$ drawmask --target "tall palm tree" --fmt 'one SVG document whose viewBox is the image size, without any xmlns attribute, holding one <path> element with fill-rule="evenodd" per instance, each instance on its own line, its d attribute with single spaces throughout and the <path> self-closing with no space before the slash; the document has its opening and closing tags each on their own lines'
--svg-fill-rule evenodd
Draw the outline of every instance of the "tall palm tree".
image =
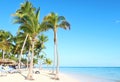
<svg viewBox="0 0 120 82">
<path fill-rule="evenodd" d="M 44 17 L 44 21 L 42 22 L 46 23 L 47 27 L 46 25 L 46 30 L 47 28 L 50 29 L 50 28 L 53 29 L 54 35 L 54 61 L 53 66 L 54 64 L 53 69 L 54 72 L 55 61 L 56 63 L 56 74 L 55 79 L 59 79 L 58 75 L 59 73 L 59 59 L 58 50 L 57 37 L 57 31 L 59 27 L 64 29 L 67 30 L 65 29 L 70 29 L 70 25 L 66 20 L 64 16 L 60 16 L 57 14 L 53 12 L 51 12 L 51 13 Z"/>
<path fill-rule="evenodd" d="M 37 9 L 33 7 L 33 6 L 30 2 L 26 1 L 26 2 L 22 4 L 19 10 L 18 9 L 14 15 L 16 20 L 15 19 L 15 23 L 19 23 L 20 24 L 20 28 L 19 29 L 23 32 L 29 35 L 29 38 L 31 42 L 32 53 L 31 58 L 29 71 L 27 77 L 27 79 L 33 79 L 33 71 L 32 73 L 33 68 L 33 64 L 34 50 L 36 39 L 36 38 L 42 30 L 41 31 L 42 28 L 40 27 L 42 27 L 40 23 L 39 22 L 39 18 L 40 8 Z"/>
<path fill-rule="evenodd" d="M 27 20 L 29 20 L 29 17 L 27 16 L 28 14 L 32 16 L 34 11 L 35 11 L 35 9 L 30 2 L 26 1 L 26 3 L 21 4 L 21 5 L 20 9 L 17 10 L 15 14 L 13 14 L 14 18 L 15 18 L 14 23 L 18 23 L 21 24 L 20 29 L 19 27 L 18 34 L 21 30 L 21 28 L 25 30 L 26 30 L 26 28 L 24 29 L 25 26 L 28 26 L 29 27 L 30 20 L 28 23 Z M 19 58 L 19 65 L 18 66 L 20 70 L 20 68 L 21 58 L 25 44 L 26 44 L 26 41 L 29 35 L 27 34 L 29 33 L 26 33 L 22 35 L 24 35 L 26 34 L 26 36 L 23 44 L 21 50 Z M 32 12 L 32 13 L 31 14 L 31 12 Z"/>
</svg>

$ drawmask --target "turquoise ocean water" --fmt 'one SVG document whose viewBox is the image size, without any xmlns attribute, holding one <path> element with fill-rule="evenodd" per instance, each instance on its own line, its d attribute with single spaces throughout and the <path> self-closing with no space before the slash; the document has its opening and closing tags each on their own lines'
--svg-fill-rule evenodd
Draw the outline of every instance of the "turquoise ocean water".
<svg viewBox="0 0 120 82">
<path fill-rule="evenodd" d="M 120 82 L 120 67 L 61 67 L 60 70 L 61 72 L 69 74 L 73 76 L 78 79 L 79 79 L 79 76 L 82 75 L 88 75 L 97 77 L 107 79 L 114 80 L 116 82 Z"/>
</svg>

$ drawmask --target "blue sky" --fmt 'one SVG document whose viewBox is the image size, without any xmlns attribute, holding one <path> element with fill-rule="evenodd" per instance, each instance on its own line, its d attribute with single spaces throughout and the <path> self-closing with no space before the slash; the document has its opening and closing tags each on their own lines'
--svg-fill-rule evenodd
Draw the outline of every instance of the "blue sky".
<svg viewBox="0 0 120 82">
<path fill-rule="evenodd" d="M 57 13 L 66 17 L 66 19 L 70 22 L 71 26 L 71 30 L 69 31 L 68 31 L 61 29 L 58 30 L 58 43 L 60 59 L 60 65 L 63 66 L 120 66 L 120 16 L 120 0 L 30 0 L 33 4 L 36 7 L 40 7 L 41 9 L 40 17 L 40 21 L 42 20 L 44 16 L 45 16 L 52 11 Z M 11 15 L 20 7 L 20 3 L 24 2 L 24 0 L 1 0 L 0 3 L 0 29 L 5 29 L 3 30 L 9 31 L 13 34 L 16 34 L 18 27 L 18 25 L 12 23 L 13 18 Z M 53 58 L 53 34 L 52 30 L 49 31 L 44 33 L 49 36 L 49 40 L 46 44 L 47 49 L 43 51 L 45 51 L 46 52 L 48 57 Z"/>
</svg>

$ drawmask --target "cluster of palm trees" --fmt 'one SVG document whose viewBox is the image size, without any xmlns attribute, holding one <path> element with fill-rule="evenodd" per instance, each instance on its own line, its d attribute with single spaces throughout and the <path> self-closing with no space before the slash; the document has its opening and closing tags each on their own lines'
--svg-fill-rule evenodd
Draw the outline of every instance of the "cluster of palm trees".
<svg viewBox="0 0 120 82">
<path fill-rule="evenodd" d="M 65 17 L 59 15 L 53 12 L 44 17 L 43 21 L 41 23 L 39 22 L 40 8 L 37 8 L 33 7 L 32 3 L 28 2 L 30 1 L 25 1 L 20 7 L 13 15 L 14 19 L 14 23 L 16 24 L 16 23 L 20 25 L 18 31 L 17 36 L 12 39 L 11 41 L 11 39 L 13 36 L 8 32 L 6 33 L 6 37 L 8 38 L 3 38 L 2 32 L 3 30 L 0 31 L 0 37 L 2 36 L 2 39 L 0 38 L 0 49 L 4 52 L 13 52 L 15 54 L 19 54 L 19 61 L 18 59 L 19 65 L 19 67 L 20 69 L 21 61 L 22 54 L 26 54 L 27 52 L 28 60 L 30 59 L 30 62 L 29 71 L 26 79 L 33 79 L 33 74 L 32 69 L 33 71 L 34 58 L 35 56 L 40 54 L 41 51 L 45 48 L 44 43 L 48 40 L 47 36 L 46 36 L 42 33 L 50 29 L 52 29 L 54 33 L 54 57 L 53 68 L 53 72 L 54 74 L 54 69 L 56 66 L 55 79 L 59 79 L 58 75 L 59 73 L 59 59 L 58 50 L 57 45 L 58 47 L 57 38 L 57 31 L 59 27 L 66 29 L 70 29 L 70 24 L 66 21 Z M 51 60 L 49 59 L 44 59 L 47 61 L 45 62 L 47 65 L 51 64 Z M 43 58 L 41 55 L 39 58 Z M 9 45 L 12 44 L 11 46 Z M 8 33 L 8 37 L 7 35 Z M 13 39 L 13 43 L 12 41 Z M 4 42 L 4 46 L 3 44 Z M 15 47 L 12 47 L 13 46 Z"/>
</svg>

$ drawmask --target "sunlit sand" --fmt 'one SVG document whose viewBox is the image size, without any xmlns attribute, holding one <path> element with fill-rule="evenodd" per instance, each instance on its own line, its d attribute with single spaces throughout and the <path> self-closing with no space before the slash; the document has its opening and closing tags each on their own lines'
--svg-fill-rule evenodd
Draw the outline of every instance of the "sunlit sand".
<svg viewBox="0 0 120 82">
<path fill-rule="evenodd" d="M 53 79 L 54 77 L 53 73 L 52 75 L 51 72 L 44 70 L 42 70 L 41 69 L 40 74 L 34 74 L 34 80 L 26 80 L 25 78 L 27 75 L 28 71 L 24 71 L 26 70 L 22 71 L 21 75 L 20 73 L 8 74 L 4 76 L 0 76 L 0 82 L 32 82 L 30 81 L 35 82 L 81 82 L 79 81 L 78 81 L 74 78 L 65 74 L 60 73 L 59 76 L 60 76 L 60 80 L 55 80 Z"/>
</svg>

